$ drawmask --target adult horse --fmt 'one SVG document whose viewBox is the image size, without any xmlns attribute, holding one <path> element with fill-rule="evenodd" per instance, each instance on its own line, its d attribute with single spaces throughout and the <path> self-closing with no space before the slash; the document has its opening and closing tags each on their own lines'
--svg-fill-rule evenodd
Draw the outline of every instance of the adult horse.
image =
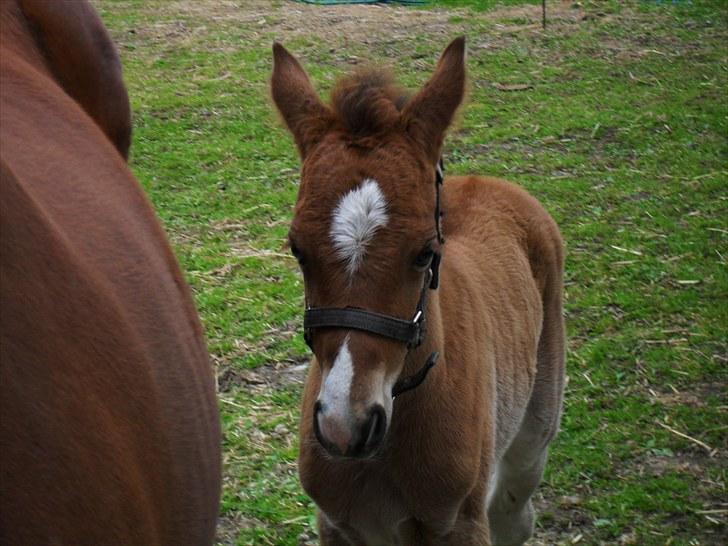
<svg viewBox="0 0 728 546">
<path fill-rule="evenodd" d="M 220 476 L 220 434 L 212 373 L 201 329 L 191 296 L 155 214 L 125 162 L 131 127 L 128 101 L 117 54 L 98 16 L 86 2 L 4 1 L 0 8 L 0 148 L 1 170 L 0 215 L 0 496 L 0 543 L 11 545 L 198 545 L 212 544 L 219 500 Z"/>
<path fill-rule="evenodd" d="M 356 72 L 334 88 L 330 107 L 320 102 L 300 64 L 280 44 L 275 44 L 272 96 L 295 140 L 302 159 L 302 177 L 289 238 L 304 275 L 306 304 L 303 329 L 315 356 L 306 383 L 301 413 L 299 470 L 303 487 L 320 508 L 318 522 L 322 545 L 435 545 L 470 546 L 522 544 L 533 532 L 534 514 L 530 498 L 541 479 L 549 443 L 557 431 L 561 412 L 564 368 L 564 334 L 562 314 L 563 245 L 557 226 L 536 200 L 518 187 L 499 180 L 474 176 L 448 177 L 441 192 L 439 161 L 444 135 L 463 97 L 465 84 L 464 39 L 457 39 L 444 51 L 435 72 L 424 88 L 409 100 L 379 71 Z"/>
</svg>

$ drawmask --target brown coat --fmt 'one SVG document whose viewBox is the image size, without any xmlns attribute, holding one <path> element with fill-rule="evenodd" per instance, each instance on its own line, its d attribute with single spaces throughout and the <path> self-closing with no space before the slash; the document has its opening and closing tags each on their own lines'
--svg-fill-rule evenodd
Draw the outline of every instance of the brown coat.
<svg viewBox="0 0 728 546">
<path fill-rule="evenodd" d="M 130 124 L 128 103 L 116 52 L 94 11 L 86 3 L 7 2 L 0 9 L 0 145 L 1 163 L 0 220 L 0 442 L 0 540 L 3 544 L 122 545 L 197 545 L 212 544 L 220 492 L 220 433 L 212 373 L 201 328 L 189 291 L 154 212 L 124 160 L 128 148 Z"/>
</svg>

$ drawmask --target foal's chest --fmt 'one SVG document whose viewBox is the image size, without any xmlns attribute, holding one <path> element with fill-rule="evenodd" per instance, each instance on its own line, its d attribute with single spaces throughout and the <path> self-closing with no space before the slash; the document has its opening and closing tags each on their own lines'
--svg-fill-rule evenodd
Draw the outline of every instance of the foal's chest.
<svg viewBox="0 0 728 546">
<path fill-rule="evenodd" d="M 354 533 L 350 538 L 357 543 L 362 543 L 367 546 L 396 546 L 406 544 L 401 533 L 406 531 L 406 522 L 412 518 L 396 488 L 384 478 L 376 473 L 372 475 L 365 471 L 356 473 L 352 472 L 348 479 L 326 481 L 329 488 L 332 483 L 338 483 L 340 488 L 337 496 L 326 499 L 315 499 L 331 523 L 346 534 Z"/>
<path fill-rule="evenodd" d="M 409 517 L 402 504 L 387 498 L 386 503 L 381 500 L 369 499 L 361 503 L 360 508 L 352 511 L 350 519 L 350 523 L 361 536 L 367 546 L 378 546 L 403 545 L 404 543 L 400 534 L 400 527 Z"/>
</svg>

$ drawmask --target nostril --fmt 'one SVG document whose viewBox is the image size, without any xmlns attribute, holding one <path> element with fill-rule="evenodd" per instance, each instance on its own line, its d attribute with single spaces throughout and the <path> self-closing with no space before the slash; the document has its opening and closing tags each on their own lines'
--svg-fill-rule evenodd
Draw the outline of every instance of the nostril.
<svg viewBox="0 0 728 546">
<path fill-rule="evenodd" d="M 362 429 L 360 439 L 360 449 L 365 455 L 378 447 L 381 443 L 386 430 L 386 414 L 382 405 L 375 405 L 369 412 L 369 416 Z"/>
<path fill-rule="evenodd" d="M 314 434 L 317 439 L 322 445 L 327 446 L 328 442 L 326 442 L 321 433 L 319 420 L 322 409 L 322 405 L 320 401 L 316 401 L 313 410 L 313 422 Z"/>
</svg>

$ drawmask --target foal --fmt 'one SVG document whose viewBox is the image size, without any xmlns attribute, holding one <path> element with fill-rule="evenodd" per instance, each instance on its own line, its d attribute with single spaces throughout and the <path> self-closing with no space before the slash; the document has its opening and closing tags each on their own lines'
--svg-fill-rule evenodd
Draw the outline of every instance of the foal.
<svg viewBox="0 0 728 546">
<path fill-rule="evenodd" d="M 438 166 L 444 135 L 463 97 L 465 82 L 465 42 L 461 37 L 447 46 L 430 81 L 408 101 L 381 71 L 359 72 L 341 81 L 334 89 L 330 107 L 320 102 L 299 62 L 279 44 L 274 44 L 273 98 L 295 140 L 303 162 L 301 183 L 289 236 L 291 248 L 303 271 L 306 297 L 305 334 L 315 356 L 306 383 L 301 414 L 299 470 L 303 487 L 320 508 L 318 522 L 322 545 L 450 545 L 455 546 L 520 545 L 533 534 L 534 514 L 530 498 L 541 479 L 548 446 L 559 426 L 564 374 L 564 335 L 562 315 L 563 246 L 556 224 L 532 196 L 505 181 L 473 176 L 447 178 L 440 196 L 441 171 Z"/>
</svg>

